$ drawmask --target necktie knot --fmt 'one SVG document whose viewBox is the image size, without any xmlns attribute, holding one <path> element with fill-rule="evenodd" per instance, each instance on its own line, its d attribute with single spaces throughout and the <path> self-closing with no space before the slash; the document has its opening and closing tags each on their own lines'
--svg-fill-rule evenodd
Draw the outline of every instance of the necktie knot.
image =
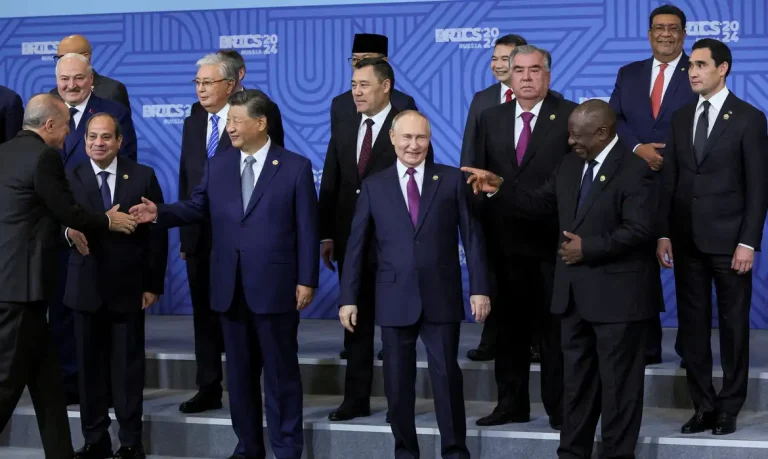
<svg viewBox="0 0 768 459">
<path fill-rule="evenodd" d="M 211 117 L 211 123 L 215 126 L 217 126 L 219 119 L 220 118 L 216 115 L 214 113 Z"/>
<path fill-rule="evenodd" d="M 75 107 L 71 107 L 69 108 L 70 116 L 73 116 L 78 113 L 79 110 Z"/>
<path fill-rule="evenodd" d="M 364 121 L 368 128 L 371 128 L 375 123 L 373 119 L 371 118 L 369 118 Z"/>
<path fill-rule="evenodd" d="M 666 68 L 670 65 L 667 63 L 661 63 L 660 66 L 660 72 L 665 72 Z"/>
<path fill-rule="evenodd" d="M 588 170 L 593 170 L 597 163 L 597 161 L 593 159 L 594 160 L 587 161 Z"/>
<path fill-rule="evenodd" d="M 702 106 L 705 112 L 707 112 L 709 109 L 711 105 L 711 102 L 706 100 L 704 102 L 703 100 Z"/>
<path fill-rule="evenodd" d="M 531 112 L 524 112 L 520 115 L 524 123 L 529 125 L 532 120 L 534 116 L 535 115 Z"/>
<path fill-rule="evenodd" d="M 413 177 L 416 171 L 415 168 L 411 167 L 407 169 L 406 174 L 412 177 Z"/>
<path fill-rule="evenodd" d="M 504 96 L 505 94 L 505 100 L 506 102 L 510 102 L 512 98 L 513 92 L 514 91 L 510 88 L 506 90 Z"/>
<path fill-rule="evenodd" d="M 247 156 L 244 160 L 247 166 L 252 166 L 255 161 L 256 161 L 254 157 L 252 156 Z"/>
<path fill-rule="evenodd" d="M 110 172 L 105 170 L 101 171 L 97 174 L 102 178 L 102 180 L 106 181 L 108 178 L 110 174 Z"/>
</svg>

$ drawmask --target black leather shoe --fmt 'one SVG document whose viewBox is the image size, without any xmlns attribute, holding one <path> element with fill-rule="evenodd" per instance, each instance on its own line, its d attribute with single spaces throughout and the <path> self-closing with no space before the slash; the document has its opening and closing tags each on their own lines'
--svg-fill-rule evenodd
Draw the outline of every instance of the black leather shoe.
<svg viewBox="0 0 768 459">
<path fill-rule="evenodd" d="M 733 433 L 736 431 L 736 417 L 725 413 L 719 413 L 715 422 L 715 424 L 712 430 L 712 435 L 725 435 Z"/>
<path fill-rule="evenodd" d="M 113 456 L 111 445 L 106 443 L 88 444 L 84 445 L 81 449 L 75 452 L 74 457 L 76 459 L 111 459 Z"/>
<path fill-rule="evenodd" d="M 221 394 L 215 394 L 208 392 L 204 392 L 200 391 L 187 401 L 182 403 L 179 407 L 179 411 L 190 414 L 193 413 L 198 413 L 210 410 L 222 409 Z"/>
<path fill-rule="evenodd" d="M 541 358 L 540 347 L 536 346 L 532 346 L 530 350 L 530 357 L 531 363 L 541 363 Z"/>
<path fill-rule="evenodd" d="M 383 350 L 380 350 L 377 355 L 377 359 L 383 361 Z"/>
<path fill-rule="evenodd" d="M 137 446 L 131 447 L 121 446 L 118 450 L 113 457 L 113 459 L 146 459 L 146 454 L 142 446 Z"/>
<path fill-rule="evenodd" d="M 342 359 L 347 359 L 348 356 L 347 351 L 346 349 L 342 349 L 339 354 L 339 358 Z"/>
<path fill-rule="evenodd" d="M 562 420 L 560 419 L 556 419 L 552 417 L 549 417 L 549 421 L 550 427 L 554 430 L 561 431 L 562 429 Z"/>
<path fill-rule="evenodd" d="M 530 414 L 523 414 L 504 412 L 496 408 L 490 415 L 480 418 L 476 421 L 476 425 L 481 426 L 496 426 L 511 423 L 524 423 L 530 421 Z"/>
<path fill-rule="evenodd" d="M 696 412 L 693 416 L 687 423 L 682 426 L 681 433 L 688 434 L 700 433 L 714 428 L 716 419 L 714 412 Z"/>
<path fill-rule="evenodd" d="M 337 409 L 330 412 L 327 418 L 331 421 L 345 421 L 360 417 L 366 417 L 371 415 L 370 406 L 354 406 L 351 404 L 346 404 L 342 403 Z"/>
<path fill-rule="evenodd" d="M 662 359 L 660 355 L 656 355 L 652 356 L 646 356 L 645 359 L 645 365 L 647 366 L 651 365 L 660 364 L 662 363 Z"/>
<path fill-rule="evenodd" d="M 473 361 L 490 361 L 495 359 L 495 354 L 496 353 L 486 347 L 480 346 L 478 348 L 467 351 L 467 358 Z"/>
</svg>

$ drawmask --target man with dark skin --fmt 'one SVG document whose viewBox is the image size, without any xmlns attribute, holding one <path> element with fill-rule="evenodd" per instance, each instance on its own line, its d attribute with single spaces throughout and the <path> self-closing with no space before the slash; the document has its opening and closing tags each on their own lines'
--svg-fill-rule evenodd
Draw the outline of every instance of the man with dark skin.
<svg viewBox="0 0 768 459">
<path fill-rule="evenodd" d="M 654 268 L 655 224 L 658 183 L 646 162 L 618 141 L 615 115 L 608 104 L 600 100 L 589 100 L 575 109 L 569 119 L 569 143 L 575 155 L 567 155 L 545 184 L 533 191 L 519 187 L 511 179 L 503 185 L 504 179 L 487 171 L 465 167 L 461 169 L 472 174 L 468 180 L 476 193 L 503 194 L 504 211 L 541 218 L 557 213 L 561 237 L 551 306 L 553 314 L 561 315 L 562 346 L 564 359 L 564 418 L 558 455 L 559 459 L 571 459 L 591 457 L 597 423 L 602 414 L 602 458 L 633 457 L 641 423 L 644 385 L 644 349 L 649 320 L 657 314 L 655 297 L 658 284 Z"/>
</svg>

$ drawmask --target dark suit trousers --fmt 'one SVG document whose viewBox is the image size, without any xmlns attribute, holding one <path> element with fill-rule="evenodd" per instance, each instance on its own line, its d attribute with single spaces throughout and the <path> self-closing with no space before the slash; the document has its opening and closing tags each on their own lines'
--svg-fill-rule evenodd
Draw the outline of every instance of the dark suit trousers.
<svg viewBox="0 0 768 459">
<path fill-rule="evenodd" d="M 187 254 L 186 266 L 193 312 L 193 321 L 195 345 L 196 371 L 196 382 L 200 390 L 221 398 L 223 373 L 222 368 L 222 354 L 224 347 L 220 322 L 217 314 L 210 307 L 210 257 L 208 252 Z"/>
<path fill-rule="evenodd" d="M 57 362 L 46 319 L 46 305 L 43 301 L 32 303 L 0 303 L 0 433 L 5 429 L 22 394 L 25 386 L 28 387 L 36 415 L 45 456 L 49 459 L 72 459 L 73 451 L 65 395 Z"/>
<path fill-rule="evenodd" d="M 78 378 L 77 371 L 78 367 L 75 338 L 74 320 L 72 310 L 63 304 L 63 300 L 67 276 L 69 254 L 70 248 L 60 250 L 59 260 L 60 264 L 56 290 L 53 298 L 50 299 L 48 304 L 51 335 L 57 357 L 58 364 L 63 377 L 63 382 L 66 394 L 74 397 L 78 392 Z"/>
<path fill-rule="evenodd" d="M 549 313 L 554 279 L 554 256 L 552 262 L 545 262 L 534 258 L 514 257 L 497 266 L 498 298 L 496 311 L 499 331 L 497 335 L 496 348 L 495 375 L 498 391 L 498 407 L 505 412 L 528 415 L 530 411 L 529 384 L 532 323 L 538 320 L 542 324 L 540 336 L 541 354 L 541 395 L 547 414 L 559 421 L 562 415 L 563 376 L 559 318 Z"/>
<path fill-rule="evenodd" d="M 589 322 L 582 318 L 572 303 L 562 318 L 562 347 L 564 358 L 565 395 L 564 400 L 564 420 L 558 451 L 559 459 L 588 459 L 592 457 L 593 443 L 598 420 L 602 414 L 602 450 L 598 456 L 602 459 L 633 459 L 642 419 L 644 387 L 644 350 L 649 321 L 614 323 L 599 323 Z"/>
<path fill-rule="evenodd" d="M 752 291 L 752 272 L 742 275 L 731 269 L 732 255 L 711 255 L 703 254 L 691 245 L 674 244 L 674 267 L 679 326 L 683 355 L 687 365 L 687 377 L 689 390 L 695 409 L 705 412 L 724 412 L 736 417 L 742 407 L 747 393 L 749 362 L 749 315 Z M 717 296 L 723 383 L 720 392 L 716 394 L 712 380 L 713 364 L 710 341 L 712 317 L 712 283 L 713 279 Z"/>
<path fill-rule="evenodd" d="M 233 306 L 225 313 L 220 314 L 226 352 L 227 378 L 232 426 L 238 440 L 235 453 L 251 458 L 265 458 L 262 422 L 261 373 L 264 369 L 264 402 L 268 430 L 273 453 L 277 459 L 300 459 L 303 449 L 303 404 L 302 386 L 298 360 L 298 345 L 297 336 L 299 321 L 299 311 L 282 314 L 255 314 L 248 307 L 242 291 L 239 273 Z"/>
<path fill-rule="evenodd" d="M 436 416 L 441 438 L 442 458 L 470 458 L 466 445 L 466 420 L 463 393 L 463 377 L 457 361 L 460 332 L 460 323 L 428 323 L 422 318 L 416 324 L 406 327 L 381 327 L 385 357 L 383 363 L 385 390 L 390 415 L 392 432 L 395 439 L 395 459 L 416 459 L 420 457 L 415 421 L 416 340 L 420 336 L 426 348 L 431 385 L 433 390 Z"/>
<path fill-rule="evenodd" d="M 344 347 L 347 353 L 347 363 L 345 373 L 344 402 L 352 405 L 368 407 L 370 403 L 373 376 L 374 354 L 375 324 L 375 273 L 372 267 L 365 267 L 362 272 L 357 305 L 358 309 L 357 323 L 354 334 L 344 329 Z M 339 277 L 341 278 L 342 267 L 339 263 Z"/>
<path fill-rule="evenodd" d="M 145 374 L 145 312 L 141 310 L 125 313 L 112 312 L 103 306 L 94 312 L 74 311 L 78 358 L 79 362 L 80 406 L 82 431 L 86 444 L 111 443 L 109 428 L 111 421 L 109 415 L 110 391 L 119 428 L 118 437 L 122 446 L 138 446 L 142 441 L 143 394 Z"/>
</svg>

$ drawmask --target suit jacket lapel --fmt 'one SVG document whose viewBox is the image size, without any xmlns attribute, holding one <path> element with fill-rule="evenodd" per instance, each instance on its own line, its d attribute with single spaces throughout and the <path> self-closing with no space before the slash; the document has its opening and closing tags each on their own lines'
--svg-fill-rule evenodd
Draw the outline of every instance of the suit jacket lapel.
<svg viewBox="0 0 768 459">
<path fill-rule="evenodd" d="M 425 168 L 422 186 L 422 190 L 419 205 L 419 213 L 417 223 L 415 230 L 418 233 L 426 217 L 436 192 L 442 181 L 440 175 L 435 173 L 434 167 L 430 164 L 426 163 Z"/>
<path fill-rule="evenodd" d="M 93 209 L 106 211 L 109 209 L 104 209 L 104 205 L 102 201 L 97 179 L 90 162 L 90 160 L 81 163 L 77 168 L 77 174 L 82 183 L 87 195 L 89 203 L 90 203 Z"/>
<path fill-rule="evenodd" d="M 370 169 L 376 158 L 391 143 L 389 136 L 389 132 L 392 121 L 398 112 L 393 106 L 381 126 L 377 136 L 373 141 L 371 153 L 369 160 L 364 171 L 363 176 L 367 176 Z"/>
<path fill-rule="evenodd" d="M 231 140 L 229 137 L 228 133 L 225 129 L 220 137 L 220 138 L 216 151 L 218 153 L 226 150 L 232 148 Z"/>
<path fill-rule="evenodd" d="M 118 157 L 117 166 L 117 171 L 115 179 L 115 189 L 113 195 L 113 205 L 121 204 L 120 210 L 126 212 L 129 207 L 123 208 L 122 206 L 123 202 L 122 201 L 126 193 L 126 189 L 129 185 L 128 180 L 131 180 L 130 171 L 125 161 L 121 161 Z"/>
<path fill-rule="evenodd" d="M 484 95 L 485 99 L 483 102 L 483 108 L 488 108 L 492 107 L 501 103 L 501 83 L 497 83 L 487 88 Z"/>
<path fill-rule="evenodd" d="M 73 152 L 77 145 L 84 140 L 85 132 L 85 127 L 93 111 L 94 99 L 95 95 L 91 94 L 90 98 L 80 118 L 79 122 L 75 131 L 68 134 L 65 143 L 65 152 L 64 159 L 68 158 Z"/>
<path fill-rule="evenodd" d="M 354 118 L 355 122 L 354 126 L 350 125 L 349 128 L 342 130 L 343 134 L 343 145 L 340 160 L 342 163 L 342 168 L 348 170 L 350 177 L 354 177 L 358 186 L 360 182 L 358 171 L 357 148 L 357 138 L 359 131 L 362 115 L 358 113 Z"/>
<path fill-rule="evenodd" d="M 665 112 L 672 103 L 672 100 L 680 85 L 684 82 L 688 85 L 688 73 L 686 72 L 688 65 L 688 60 L 687 55 L 683 54 L 674 72 L 662 99 L 662 104 L 660 108 L 656 122 L 662 119 Z"/>
<path fill-rule="evenodd" d="M 639 80 L 636 87 L 642 88 L 647 87 L 652 77 L 654 58 L 644 61 L 642 71 L 639 76 Z M 649 119 L 654 120 L 651 102 L 650 93 L 640 89 L 639 94 L 640 100 L 643 101 L 642 105 Z"/>
<path fill-rule="evenodd" d="M 736 97 L 733 93 L 729 93 L 720 110 L 709 135 L 706 143 L 702 160 L 702 164 L 706 160 L 713 146 L 719 137 L 730 123 L 730 117 L 732 114 L 732 110 L 733 106 L 736 101 Z M 727 120 L 725 115 L 728 115 Z"/>
<path fill-rule="evenodd" d="M 404 197 L 400 183 L 400 179 L 397 167 L 397 163 L 396 163 L 390 167 L 389 176 L 392 186 L 388 187 L 392 191 L 391 199 L 394 204 L 396 209 L 395 212 L 399 217 L 396 218 L 403 218 L 408 227 L 412 229 L 415 233 L 415 228 L 411 220 L 406 201 L 406 198 Z"/>
<path fill-rule="evenodd" d="M 536 121 L 520 167 L 521 171 L 528 164 L 542 143 L 546 138 L 555 121 L 555 115 L 558 107 L 558 103 L 556 98 L 549 93 L 544 99 Z"/>
<path fill-rule="evenodd" d="M 579 226 L 599 195 L 613 178 L 621 162 L 623 152 L 618 143 L 608 154 L 605 161 L 598 170 L 591 189 L 576 214 L 573 227 L 574 231 Z M 576 194 L 578 197 L 578 188 Z"/>
<path fill-rule="evenodd" d="M 280 167 L 280 163 L 279 159 L 283 150 L 272 144 L 267 154 L 266 159 L 256 183 L 247 208 L 242 216 L 244 220 L 257 204 L 267 189 L 277 171 Z M 239 172 L 239 157 L 238 159 L 238 174 Z M 242 207 L 242 199 L 241 201 L 241 209 Z"/>
</svg>

